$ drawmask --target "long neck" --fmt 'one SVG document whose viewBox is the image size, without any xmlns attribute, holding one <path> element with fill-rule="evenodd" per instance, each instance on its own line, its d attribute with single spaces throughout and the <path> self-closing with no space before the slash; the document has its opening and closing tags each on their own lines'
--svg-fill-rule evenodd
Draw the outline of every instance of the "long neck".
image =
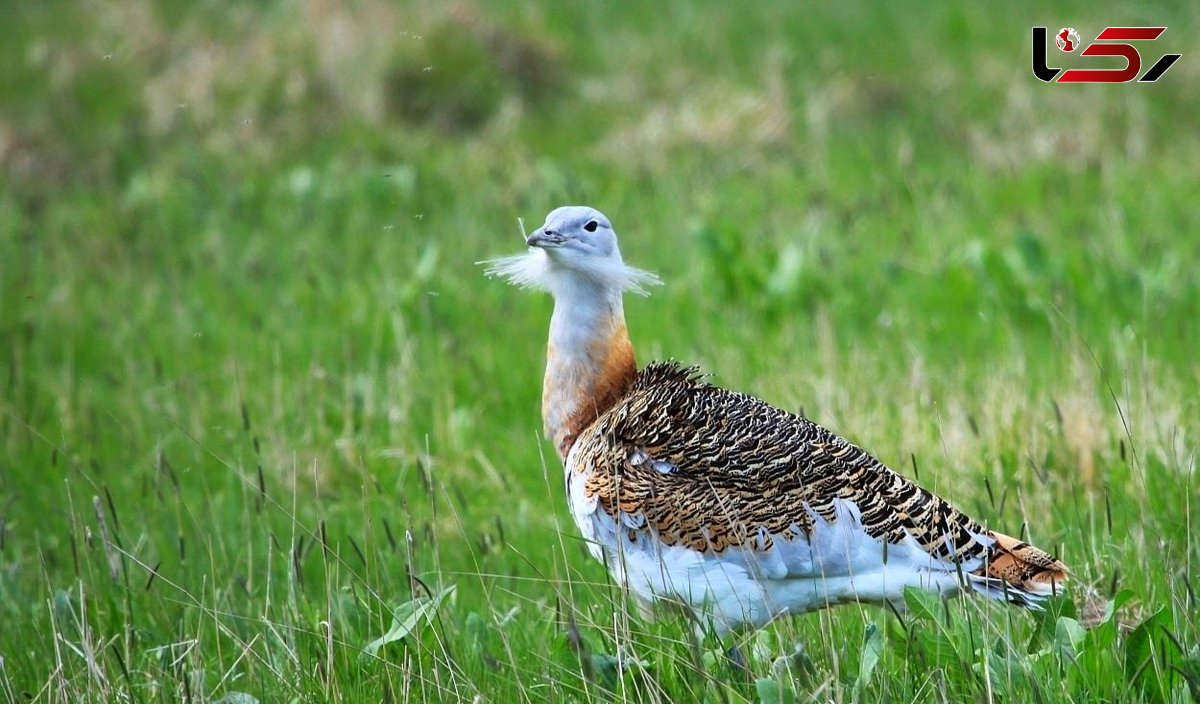
<svg viewBox="0 0 1200 704">
<path fill-rule="evenodd" d="M 620 290 L 587 287 L 555 291 L 555 306 L 550 327 L 542 401 L 545 432 L 553 440 L 561 458 L 565 460 L 579 433 L 614 403 L 626 390 L 636 374 L 636 364 L 624 317 Z"/>
</svg>

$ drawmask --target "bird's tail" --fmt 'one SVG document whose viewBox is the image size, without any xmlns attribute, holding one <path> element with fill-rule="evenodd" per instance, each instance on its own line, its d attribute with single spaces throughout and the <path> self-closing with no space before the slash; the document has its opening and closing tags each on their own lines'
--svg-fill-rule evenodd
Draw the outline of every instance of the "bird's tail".
<svg viewBox="0 0 1200 704">
<path fill-rule="evenodd" d="M 1069 573 L 1065 565 L 1047 552 L 1015 538 L 995 532 L 987 533 L 994 541 L 984 565 L 967 576 L 970 584 L 974 589 L 993 598 L 1029 608 L 1038 609 L 1041 602 L 1048 597 L 1062 592 Z"/>
</svg>

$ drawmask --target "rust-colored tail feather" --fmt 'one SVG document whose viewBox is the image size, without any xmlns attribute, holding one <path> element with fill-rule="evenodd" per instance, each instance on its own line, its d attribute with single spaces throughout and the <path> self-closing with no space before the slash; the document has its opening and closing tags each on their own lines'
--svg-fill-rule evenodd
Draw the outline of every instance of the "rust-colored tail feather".
<svg viewBox="0 0 1200 704">
<path fill-rule="evenodd" d="M 1061 592 L 1063 583 L 1068 579 L 1069 573 L 1065 565 L 1047 552 L 1015 538 L 997 532 L 989 532 L 989 536 L 995 541 L 984 565 L 971 574 L 973 586 L 986 594 L 1024 606 L 1035 607 L 1044 598 Z"/>
</svg>

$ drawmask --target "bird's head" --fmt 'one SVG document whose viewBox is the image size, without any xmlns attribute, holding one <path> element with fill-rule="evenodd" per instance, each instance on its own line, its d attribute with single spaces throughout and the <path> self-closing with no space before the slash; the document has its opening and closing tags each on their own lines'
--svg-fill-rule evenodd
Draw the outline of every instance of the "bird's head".
<svg viewBox="0 0 1200 704">
<path fill-rule="evenodd" d="M 526 237 L 527 253 L 488 261 L 488 275 L 506 277 L 512 284 L 546 290 L 556 295 L 583 287 L 596 287 L 618 293 L 628 289 L 645 296 L 644 286 L 661 283 L 654 274 L 625 265 L 619 251 L 616 234 L 609 219 L 596 209 L 584 206 L 564 206 L 552 210 L 547 216 L 544 224 Z"/>
<path fill-rule="evenodd" d="M 564 206 L 555 209 L 548 214 L 544 224 L 526 238 L 526 245 L 544 250 L 552 265 L 585 271 L 604 266 L 613 261 L 620 263 L 621 259 L 616 236 L 611 224 L 604 214 L 592 208 L 584 206 Z"/>
</svg>

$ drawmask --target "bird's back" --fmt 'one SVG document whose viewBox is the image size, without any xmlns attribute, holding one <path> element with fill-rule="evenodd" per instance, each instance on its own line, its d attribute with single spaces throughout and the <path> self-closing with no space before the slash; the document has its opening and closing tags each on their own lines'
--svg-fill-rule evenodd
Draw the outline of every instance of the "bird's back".
<svg viewBox="0 0 1200 704">
<path fill-rule="evenodd" d="M 858 447 L 809 420 L 774 407 L 758 399 L 703 383 L 694 371 L 672 363 L 656 363 L 639 372 L 626 392 L 582 432 L 567 457 L 566 473 L 573 514 L 597 554 L 644 601 L 670 597 L 713 612 L 718 626 L 759 625 L 782 611 L 803 611 L 841 602 L 898 600 L 907 585 L 951 593 L 966 587 L 1017 603 L 1032 603 L 1052 592 L 1065 577 L 1065 567 L 1046 552 L 989 530 L 932 493 L 896 473 Z"/>
</svg>

